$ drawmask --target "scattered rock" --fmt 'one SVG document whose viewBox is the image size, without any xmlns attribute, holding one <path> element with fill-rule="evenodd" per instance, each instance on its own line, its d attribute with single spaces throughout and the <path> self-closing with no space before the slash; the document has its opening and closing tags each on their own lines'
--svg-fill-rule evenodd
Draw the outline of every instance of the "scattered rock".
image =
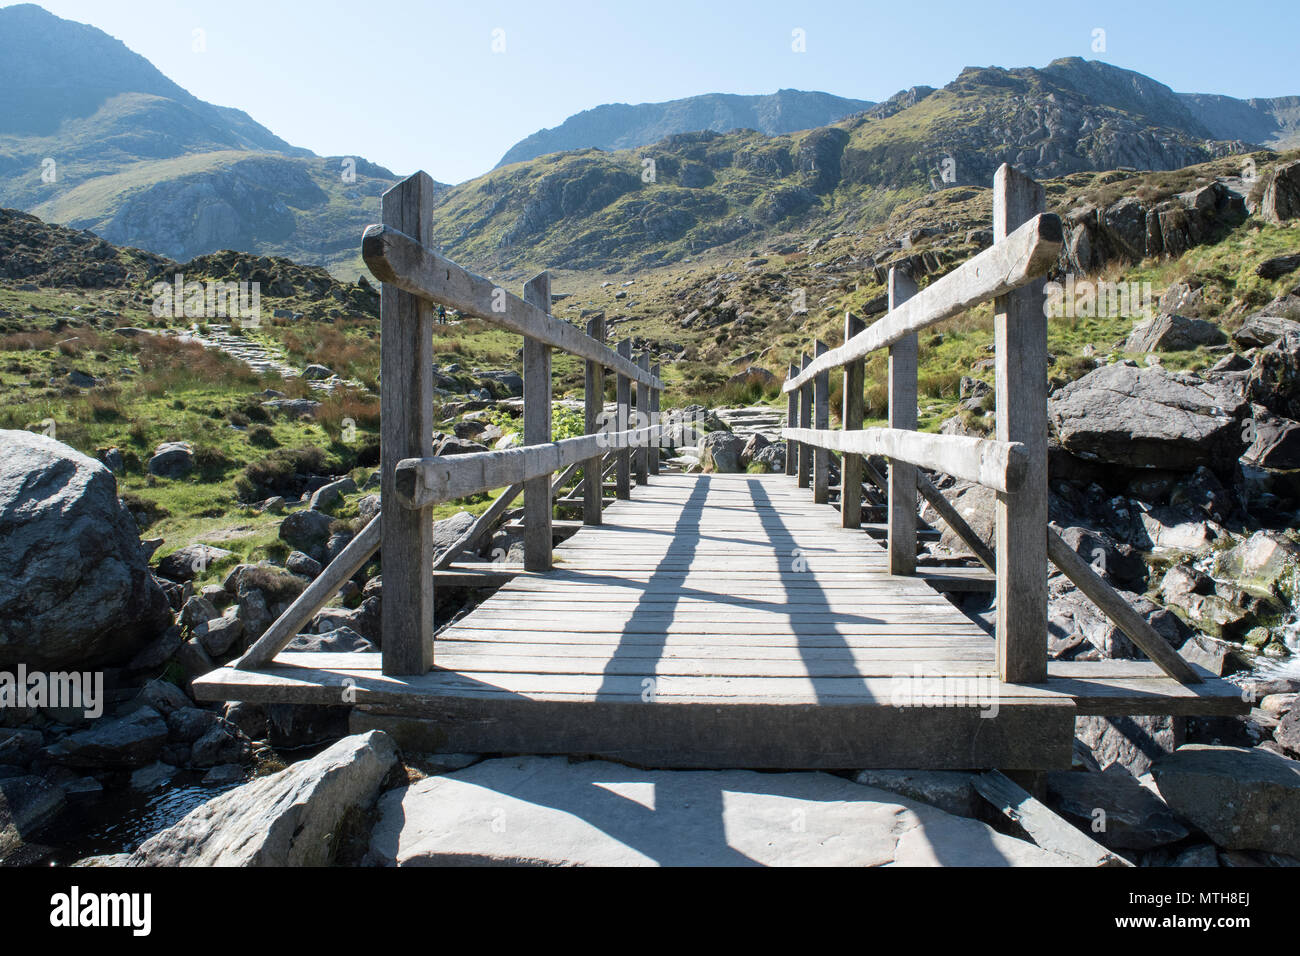
<svg viewBox="0 0 1300 956">
<path fill-rule="evenodd" d="M 1241 346 L 1248 349 L 1267 346 L 1290 332 L 1300 334 L 1300 323 L 1286 318 L 1257 314 L 1247 319 L 1233 334 L 1233 339 Z"/>
<path fill-rule="evenodd" d="M 983 799 L 974 788 L 971 774 L 955 771 L 862 770 L 853 778 L 858 784 L 899 794 L 910 799 L 926 803 L 957 816 L 976 817 L 981 813 Z"/>
<path fill-rule="evenodd" d="M 351 628 L 344 626 L 319 634 L 298 634 L 285 649 L 289 651 L 351 653 L 373 652 L 377 650 L 374 644 Z"/>
<path fill-rule="evenodd" d="M 143 792 L 150 792 L 160 788 L 169 782 L 177 771 L 176 767 L 160 762 L 156 762 L 134 771 L 130 778 L 130 785 L 132 789 Z"/>
<path fill-rule="evenodd" d="M 328 515 L 316 510 L 303 510 L 288 514 L 279 525 L 279 537 L 293 549 L 301 551 L 319 559 L 317 552 L 322 552 L 330 533 L 330 528 L 334 520 Z"/>
<path fill-rule="evenodd" d="M 236 614 L 227 613 L 226 615 L 214 617 L 205 622 L 194 630 L 194 636 L 214 659 L 222 658 L 244 637 L 244 624 Z"/>
<path fill-rule="evenodd" d="M 1089 716 L 1076 718 L 1075 736 L 1088 750 L 1102 769 L 1117 763 L 1138 778 L 1147 773 L 1156 759 L 1174 752 L 1186 740 L 1182 719 L 1165 716 L 1135 716 L 1113 717 Z"/>
<path fill-rule="evenodd" d="M 322 564 L 303 552 L 295 550 L 290 553 L 285 562 L 286 569 L 293 573 L 305 576 L 313 579 L 321 573 Z"/>
<path fill-rule="evenodd" d="M 313 493 L 309 505 L 310 510 L 324 511 L 342 502 L 344 494 L 354 494 L 358 490 L 355 483 L 349 476 L 322 486 Z"/>
<path fill-rule="evenodd" d="M 1256 275 L 1267 280 L 1273 280 L 1300 269 L 1300 252 L 1273 257 L 1262 262 L 1256 269 Z"/>
<path fill-rule="evenodd" d="M 449 517 L 434 522 L 433 540 L 435 552 L 440 555 L 448 549 L 457 541 L 472 527 L 476 520 L 476 516 L 469 512 L 463 511 Z"/>
</svg>

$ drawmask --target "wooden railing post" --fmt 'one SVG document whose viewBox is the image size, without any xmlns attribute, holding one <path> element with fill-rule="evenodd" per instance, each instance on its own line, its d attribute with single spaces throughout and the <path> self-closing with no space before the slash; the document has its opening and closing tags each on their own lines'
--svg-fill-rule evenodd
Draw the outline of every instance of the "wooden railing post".
<svg viewBox="0 0 1300 956">
<path fill-rule="evenodd" d="M 601 418 L 604 406 L 604 367 L 598 362 L 588 360 L 585 364 L 584 391 L 584 426 L 586 434 L 597 434 L 602 427 Z M 586 525 L 600 525 L 602 521 L 602 504 L 603 488 L 601 460 L 599 456 L 583 462 L 584 489 L 583 520 Z M 602 314 L 588 321 L 586 329 L 588 335 L 603 343 L 605 338 L 605 320 Z"/>
<path fill-rule="evenodd" d="M 811 484 L 812 458 L 813 448 L 805 443 L 799 443 L 798 458 L 797 484 L 799 488 L 809 488 Z M 812 428 L 813 385 L 810 381 L 799 388 L 799 427 L 806 429 Z M 810 362 L 809 356 L 805 353 L 801 355 L 800 365 L 801 369 L 807 367 Z"/>
<path fill-rule="evenodd" d="M 1047 457 L 1047 323 L 1043 305 L 1043 278 L 994 300 L 994 325 L 996 352 L 996 428 L 999 441 L 1022 443 L 1029 464 L 1021 489 L 1014 494 L 998 492 L 995 511 L 997 600 L 996 630 L 999 673 L 1003 681 L 1025 683 L 1045 680 L 1047 656 L 1047 532 L 1048 510 Z M 1005 164 L 994 175 L 994 238 L 995 244 L 1046 208 L 1044 191 L 1037 183 Z"/>
<path fill-rule="evenodd" d="M 913 575 L 916 571 L 917 534 L 917 467 L 913 464 L 892 460 L 889 464 L 888 521 L 889 573 L 897 575 Z M 888 411 L 890 428 L 916 430 L 918 418 L 918 340 L 915 332 L 901 338 L 888 348 Z M 911 277 L 892 267 L 889 273 L 889 303 L 891 311 L 916 294 L 917 286 Z"/>
<path fill-rule="evenodd" d="M 829 503 L 829 472 L 830 454 L 827 449 L 819 447 L 814 449 L 813 458 L 813 484 L 814 502 L 820 504 Z M 823 430 L 829 428 L 829 371 L 823 371 L 814 377 L 814 399 L 813 428 Z M 828 352 L 828 345 L 817 339 L 814 346 L 816 357 Z"/>
<path fill-rule="evenodd" d="M 785 458 L 785 475 L 794 477 L 797 473 L 798 443 L 787 440 Z M 792 390 L 787 393 L 787 427 L 799 427 L 798 412 L 798 390 Z M 798 366 L 791 362 L 789 366 L 787 381 L 794 378 L 798 373 Z"/>
<path fill-rule="evenodd" d="M 634 427 L 641 428 L 650 425 L 649 405 L 651 388 L 646 384 L 638 381 L 636 389 L 636 418 Z M 648 443 L 642 442 L 634 451 L 636 481 L 637 485 L 646 485 L 648 481 L 648 468 L 649 450 Z M 649 351 L 643 349 L 637 363 L 643 371 L 650 372 Z"/>
<path fill-rule="evenodd" d="M 660 472 L 660 465 L 662 441 L 662 437 L 656 437 L 655 442 L 648 447 L 648 465 L 650 475 L 657 476 Z M 661 389 L 652 389 L 650 397 L 650 425 L 655 426 L 659 425 L 660 417 Z M 660 363 L 656 362 L 650 369 L 656 379 L 660 379 L 661 369 Z"/>
<path fill-rule="evenodd" d="M 551 347 L 531 338 L 524 338 L 524 445 L 549 443 L 552 439 L 552 407 Z M 524 567 L 530 571 L 549 571 L 552 566 L 552 510 L 551 481 L 548 475 L 524 481 Z M 524 288 L 523 297 L 525 301 L 550 313 L 551 299 L 549 273 L 543 272 L 529 281 Z"/>
<path fill-rule="evenodd" d="M 429 303 L 390 284 L 382 282 L 380 310 L 381 386 L 381 492 L 384 512 L 380 531 L 384 578 L 382 597 L 382 670 L 385 675 L 406 676 L 425 674 L 432 667 L 434 610 L 433 579 L 433 530 L 432 507 L 408 512 L 397 503 L 396 464 L 403 459 L 432 457 L 433 412 L 432 345 L 433 310 Z M 388 190 L 382 197 L 382 223 L 423 242 L 432 227 L 434 181 L 420 171 Z"/>
<path fill-rule="evenodd" d="M 861 523 L 863 460 L 860 455 L 846 453 L 841 456 L 841 519 L 843 528 L 859 528 Z M 842 427 L 845 431 L 861 429 L 864 421 L 864 386 L 865 364 L 863 360 L 856 360 L 845 364 L 843 374 Z M 846 312 L 844 335 L 845 342 L 865 327 L 865 323 L 850 312 Z"/>
<path fill-rule="evenodd" d="M 619 373 L 616 380 L 617 426 L 619 432 L 628 430 L 630 420 L 631 380 Z M 623 500 L 630 499 L 630 453 L 628 449 L 622 449 L 616 452 L 615 489 L 616 498 Z M 626 339 L 618 343 L 617 354 L 624 358 L 631 359 L 631 343 Z"/>
</svg>

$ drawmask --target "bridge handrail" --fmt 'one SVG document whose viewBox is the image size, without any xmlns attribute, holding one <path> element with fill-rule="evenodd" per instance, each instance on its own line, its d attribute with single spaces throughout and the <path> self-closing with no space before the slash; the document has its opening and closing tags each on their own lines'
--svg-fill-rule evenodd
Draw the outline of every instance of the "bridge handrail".
<svg viewBox="0 0 1300 956">
<path fill-rule="evenodd" d="M 543 308 L 509 292 L 489 279 L 477 275 L 391 226 L 379 224 L 368 226 L 363 235 L 362 256 L 371 272 L 383 282 L 428 301 L 499 326 L 551 347 L 557 348 L 581 358 L 593 361 L 634 381 L 656 389 L 664 387 L 658 378 L 574 326 L 549 314 L 549 303 Z"/>
<path fill-rule="evenodd" d="M 812 487 L 815 502 L 829 502 L 829 450 L 842 452 L 841 507 L 843 527 L 859 527 L 863 472 L 887 490 L 888 561 L 892 574 L 916 574 L 918 492 L 923 494 L 949 526 L 996 575 L 998 669 L 1004 682 L 1037 683 L 1047 678 L 1047 568 L 1050 560 L 1168 675 L 1188 685 L 1201 677 L 1138 613 L 1049 527 L 1047 473 L 1047 326 L 1040 281 L 1058 259 L 1063 238 L 1059 217 L 1045 213 L 1045 194 L 1037 183 L 1004 164 L 994 176 L 994 245 L 920 291 L 909 276 L 890 268 L 888 312 L 870 327 L 846 314 L 844 345 L 829 350 L 820 340 L 790 368 L 783 390 L 787 395 L 787 474 L 797 476 L 800 487 Z M 918 433 L 918 333 L 992 298 L 995 302 L 996 439 Z M 917 467 L 944 472 L 996 490 L 995 519 L 996 548 L 990 550 Z M 888 428 L 863 428 L 864 357 L 879 348 L 889 348 Z M 829 370 L 844 368 L 842 430 L 829 429 Z M 864 456 L 877 453 L 889 459 L 888 478 L 879 476 Z"/>
<path fill-rule="evenodd" d="M 425 674 L 433 665 L 434 576 L 466 546 L 479 540 L 522 490 L 524 497 L 524 563 L 527 570 L 548 571 L 552 565 L 554 495 L 581 470 L 583 519 L 586 524 L 601 524 L 606 452 L 614 458 L 616 497 L 628 499 L 633 478 L 639 485 L 658 472 L 658 417 L 663 383 L 646 349 L 634 361 L 629 340 L 607 348 L 603 316 L 588 321 L 586 333 L 551 314 L 550 274 L 544 271 L 525 283 L 522 298 L 465 269 L 426 245 L 431 234 L 435 183 L 421 171 L 392 187 L 382 196 L 382 222 L 364 230 L 362 256 L 380 283 L 381 498 L 384 506 L 235 665 L 252 670 L 268 664 L 378 549 L 383 557 L 381 658 L 383 674 L 398 676 Z M 432 307 L 440 304 L 523 336 L 523 447 L 448 457 L 433 456 L 434 417 Z M 553 443 L 551 350 L 557 348 L 584 360 L 584 435 Z M 435 561 L 432 505 L 505 486 L 505 490 L 444 558 Z M 612 431 L 604 413 L 605 370 L 616 375 L 617 407 Z M 552 484 L 551 474 L 565 472 Z"/>
<path fill-rule="evenodd" d="M 982 303 L 1020 288 L 1045 275 L 1058 259 L 1063 244 L 1062 225 L 1056 214 L 1038 214 L 1004 239 L 965 262 L 886 314 L 838 347 L 827 351 L 783 384 L 783 393 L 795 390 L 813 379 L 815 375 L 844 365 L 894 343 L 906 336 L 936 325 Z"/>
</svg>

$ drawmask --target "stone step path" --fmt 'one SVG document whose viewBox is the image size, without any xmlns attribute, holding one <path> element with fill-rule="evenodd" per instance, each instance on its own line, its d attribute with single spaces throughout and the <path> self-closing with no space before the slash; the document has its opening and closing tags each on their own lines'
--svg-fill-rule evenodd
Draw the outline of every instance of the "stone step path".
<svg viewBox="0 0 1300 956">
<path fill-rule="evenodd" d="M 757 432 L 774 441 L 780 440 L 780 432 L 786 423 L 786 410 L 765 406 L 751 406 L 749 407 L 716 409 L 715 413 L 736 435 L 746 438 Z"/>
<path fill-rule="evenodd" d="M 260 374 L 274 373 L 283 378 L 301 378 L 302 370 L 290 365 L 279 351 L 261 341 L 242 335 L 232 334 L 229 326 L 209 324 L 206 333 L 200 333 L 196 324 L 189 331 L 174 333 L 184 340 L 193 341 L 206 347 L 218 350 L 242 362 Z M 340 386 L 363 387 L 361 382 L 343 379 L 336 375 L 327 379 L 307 381 L 311 388 L 327 393 Z"/>
</svg>

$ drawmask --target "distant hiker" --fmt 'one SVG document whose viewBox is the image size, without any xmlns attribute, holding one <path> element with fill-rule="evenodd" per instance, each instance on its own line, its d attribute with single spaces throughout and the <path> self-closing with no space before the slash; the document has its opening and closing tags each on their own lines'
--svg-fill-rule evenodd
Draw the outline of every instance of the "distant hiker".
<svg viewBox="0 0 1300 956">
<path fill-rule="evenodd" d="M 446 324 L 446 312 L 445 307 L 440 305 L 438 309 L 438 324 Z"/>
</svg>

